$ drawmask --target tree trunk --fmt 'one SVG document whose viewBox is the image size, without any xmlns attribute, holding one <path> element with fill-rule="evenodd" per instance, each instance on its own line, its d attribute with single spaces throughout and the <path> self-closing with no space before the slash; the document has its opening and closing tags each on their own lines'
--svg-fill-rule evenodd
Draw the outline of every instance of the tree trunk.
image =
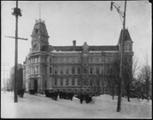
<svg viewBox="0 0 153 120">
<path fill-rule="evenodd" d="M 112 88 L 112 100 L 114 100 L 114 85 Z"/>
<path fill-rule="evenodd" d="M 149 99 L 149 79 L 147 77 L 146 82 L 146 95 L 148 101 Z"/>
<path fill-rule="evenodd" d="M 118 88 L 118 95 L 117 108 L 117 112 L 120 112 L 121 110 L 121 105 L 122 93 L 121 80 L 120 81 Z"/>
<path fill-rule="evenodd" d="M 128 102 L 130 102 L 130 96 L 129 91 L 128 89 L 127 96 Z"/>
<path fill-rule="evenodd" d="M 127 99 L 129 103 L 130 101 L 130 87 L 128 83 L 127 90 Z"/>
</svg>

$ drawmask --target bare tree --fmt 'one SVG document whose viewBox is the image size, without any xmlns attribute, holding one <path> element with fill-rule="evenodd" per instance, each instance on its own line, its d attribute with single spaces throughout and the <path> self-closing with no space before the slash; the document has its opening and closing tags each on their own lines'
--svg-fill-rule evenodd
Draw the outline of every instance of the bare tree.
<svg viewBox="0 0 153 120">
<path fill-rule="evenodd" d="M 140 69 L 140 66 L 138 64 L 138 59 L 135 57 L 133 57 L 132 66 L 132 70 L 130 74 L 130 71 L 127 71 L 127 73 L 130 79 L 129 80 L 127 86 L 127 97 L 128 101 L 130 101 L 130 97 L 131 85 L 135 78 L 136 78 L 137 74 Z M 128 62 L 128 64 L 132 64 L 130 63 Z M 130 67 L 130 69 L 131 69 L 131 68 Z"/>
<path fill-rule="evenodd" d="M 125 60 L 123 61 L 125 61 L 123 66 L 124 68 L 124 73 L 123 71 L 124 77 L 124 86 L 125 90 L 124 95 L 126 92 L 128 102 L 130 102 L 130 98 L 131 88 L 132 83 L 138 72 L 140 68 L 140 66 L 138 64 L 138 60 L 135 56 L 133 59 L 131 57 L 127 58 L 129 57 L 125 57 Z"/>
<path fill-rule="evenodd" d="M 146 84 L 144 86 L 144 92 L 143 90 L 144 94 L 144 97 L 148 99 L 146 100 L 149 100 L 150 94 L 149 96 L 150 90 L 151 76 L 151 67 L 148 65 L 144 65 L 141 69 L 138 79 Z"/>
</svg>

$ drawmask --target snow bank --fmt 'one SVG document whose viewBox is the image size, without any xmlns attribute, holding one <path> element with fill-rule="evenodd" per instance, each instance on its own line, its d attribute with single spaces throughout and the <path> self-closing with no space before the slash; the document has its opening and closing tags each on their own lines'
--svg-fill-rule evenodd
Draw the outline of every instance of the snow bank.
<svg viewBox="0 0 153 120">
<path fill-rule="evenodd" d="M 146 99 L 142 100 L 142 99 L 140 100 L 136 98 L 129 99 L 132 100 L 129 102 L 128 103 L 127 98 L 123 97 L 122 100 L 121 112 L 124 116 L 125 117 L 130 118 L 128 117 L 133 118 L 151 118 L 152 116 L 152 100 L 147 101 Z M 95 100 L 97 104 L 105 103 L 104 104 L 102 107 L 105 107 L 106 105 L 107 109 L 110 105 L 110 107 L 112 106 L 116 106 L 115 109 L 117 108 L 117 96 L 114 97 L 114 100 L 111 99 L 113 98 L 109 95 L 102 95 L 100 96 L 94 99 L 97 99 Z"/>
<path fill-rule="evenodd" d="M 102 95 L 97 97 L 93 97 L 93 102 L 88 104 L 87 105 L 84 101 L 81 105 L 79 100 L 80 99 L 78 99 L 74 97 L 73 101 L 69 100 L 61 99 L 57 99 L 59 100 L 55 101 L 50 98 L 48 98 L 43 95 L 38 94 L 36 95 L 30 95 L 26 93 L 24 96 L 24 98 L 20 98 L 18 99 L 18 103 L 14 103 L 13 100 L 13 94 L 12 92 L 9 92 L 5 93 L 1 93 L 2 97 L 1 98 L 2 111 L 1 112 L 2 118 L 150 118 L 152 117 L 151 113 L 151 109 L 152 101 L 148 102 L 149 101 L 139 101 L 135 99 L 131 99 L 131 102 L 127 102 L 126 98 L 123 98 L 122 103 L 122 111 L 120 112 L 116 112 L 117 102 L 117 95 L 113 101 L 111 96 L 107 95 Z"/>
</svg>

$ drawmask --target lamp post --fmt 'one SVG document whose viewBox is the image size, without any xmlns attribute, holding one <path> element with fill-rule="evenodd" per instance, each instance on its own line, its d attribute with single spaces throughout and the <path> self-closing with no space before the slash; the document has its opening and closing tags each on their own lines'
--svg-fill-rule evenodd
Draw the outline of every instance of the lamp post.
<svg viewBox="0 0 153 120">
<path fill-rule="evenodd" d="M 124 37 L 125 26 L 126 18 L 126 9 L 127 1 L 125 0 L 124 7 L 124 12 L 120 11 L 120 6 L 118 6 L 113 2 L 111 2 L 111 8 L 110 9 L 112 10 L 114 6 L 121 17 L 123 18 L 123 33 L 121 30 L 121 39 L 120 43 L 121 41 L 120 46 L 120 75 L 119 73 L 120 78 L 119 81 L 120 79 L 119 84 L 119 92 L 118 97 L 117 108 L 117 112 L 120 112 L 121 110 L 121 103 L 122 93 L 123 79 L 123 61 L 124 47 L 124 41 L 123 43 Z"/>
</svg>

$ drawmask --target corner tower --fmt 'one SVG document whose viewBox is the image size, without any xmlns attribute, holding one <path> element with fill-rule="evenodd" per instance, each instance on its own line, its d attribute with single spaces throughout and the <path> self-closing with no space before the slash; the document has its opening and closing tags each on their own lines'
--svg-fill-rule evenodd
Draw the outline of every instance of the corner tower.
<svg viewBox="0 0 153 120">
<path fill-rule="evenodd" d="M 123 41 L 124 45 L 124 52 L 127 52 L 125 53 L 130 52 L 128 53 L 133 52 L 133 44 L 132 46 L 133 42 L 129 33 L 128 29 L 125 29 L 124 33 L 124 37 Z M 123 29 L 122 28 L 120 35 L 118 43 L 120 49 L 120 47 L 123 33 Z"/>
<path fill-rule="evenodd" d="M 45 23 L 40 18 L 38 21 L 37 19 L 33 29 L 31 37 L 32 37 L 32 44 L 31 42 L 32 48 L 32 52 L 47 51 L 48 51 L 48 44 L 49 46 L 48 39 L 49 38 Z"/>
<path fill-rule="evenodd" d="M 132 60 L 133 56 L 133 42 L 129 33 L 128 29 L 125 29 L 124 34 L 124 39 L 121 37 L 123 37 L 123 30 L 122 28 L 120 35 L 118 44 L 119 48 L 120 51 L 121 45 L 121 40 L 123 39 L 123 74 L 122 72 L 123 76 L 124 84 L 124 88 L 129 88 L 130 81 L 132 80 L 132 70 L 133 58 Z M 126 95 L 124 94 L 129 94 L 129 89 L 123 89 L 123 94 Z"/>
<path fill-rule="evenodd" d="M 40 18 L 38 21 L 37 19 L 33 29 L 31 37 L 32 37 L 32 39 L 31 43 L 32 47 L 29 55 L 26 61 L 26 66 L 29 71 L 29 73 L 27 79 L 27 91 L 28 91 L 32 94 L 39 92 L 39 93 L 43 93 L 45 89 L 47 77 L 47 60 L 49 51 L 49 47 L 48 38 L 49 38 L 45 23 Z"/>
</svg>

